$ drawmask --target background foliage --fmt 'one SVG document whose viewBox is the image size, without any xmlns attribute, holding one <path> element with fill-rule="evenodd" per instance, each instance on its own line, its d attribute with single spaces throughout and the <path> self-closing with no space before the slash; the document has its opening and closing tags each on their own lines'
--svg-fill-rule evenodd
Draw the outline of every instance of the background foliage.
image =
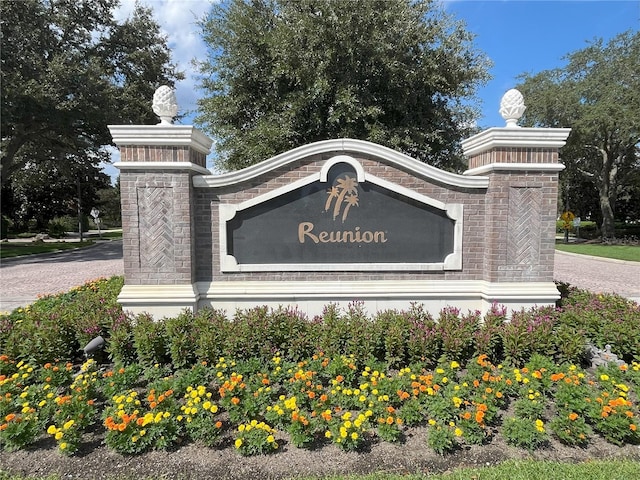
<svg viewBox="0 0 640 480">
<path fill-rule="evenodd" d="M 469 105 L 477 87 L 487 80 L 489 63 L 485 56 L 473 48 L 471 35 L 461 23 L 448 16 L 437 3 L 429 0 L 412 1 L 358 0 L 343 3 L 327 0 L 229 0 L 214 5 L 209 15 L 201 22 L 202 34 L 210 56 L 199 64 L 204 97 L 199 101 L 200 114 L 196 120 L 217 140 L 219 166 L 224 169 L 240 169 L 295 147 L 319 140 L 350 137 L 375 142 L 401 151 L 424 162 L 454 170 L 462 167 L 458 141 L 469 135 L 476 113 Z"/>
</svg>

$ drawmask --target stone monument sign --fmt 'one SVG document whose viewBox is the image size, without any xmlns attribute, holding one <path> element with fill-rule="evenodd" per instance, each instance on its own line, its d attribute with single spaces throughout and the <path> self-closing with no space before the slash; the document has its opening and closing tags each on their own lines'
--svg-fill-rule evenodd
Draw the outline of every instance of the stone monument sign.
<svg viewBox="0 0 640 480">
<path fill-rule="evenodd" d="M 193 127 L 170 123 L 178 108 L 170 90 L 161 87 L 154 97 L 154 112 L 162 118 L 161 124 L 146 126 L 117 125 L 108 127 L 120 152 L 125 274 L 125 285 L 118 299 L 125 309 L 135 312 L 147 311 L 157 316 L 174 315 L 185 308 L 217 307 L 232 311 L 258 305 L 296 305 L 311 316 L 320 313 L 326 304 L 362 301 L 370 311 L 407 307 L 417 301 L 435 313 L 448 304 L 484 312 L 495 301 L 514 309 L 552 303 L 560 296 L 553 282 L 555 225 L 558 173 L 563 167 L 558 161 L 558 149 L 564 145 L 570 129 L 519 128 L 516 122 L 524 110 L 523 97 L 515 90 L 507 92 L 499 108 L 508 125 L 502 128 L 492 128 L 462 142 L 470 166 L 463 176 L 442 171 L 386 147 L 355 139 L 332 139 L 303 146 L 239 171 L 213 176 L 205 167 L 212 141 Z"/>
</svg>

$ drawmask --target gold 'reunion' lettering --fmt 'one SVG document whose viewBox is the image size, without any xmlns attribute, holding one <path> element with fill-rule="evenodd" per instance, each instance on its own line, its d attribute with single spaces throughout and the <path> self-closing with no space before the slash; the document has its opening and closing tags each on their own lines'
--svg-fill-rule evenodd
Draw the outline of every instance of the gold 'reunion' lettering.
<svg viewBox="0 0 640 480">
<path fill-rule="evenodd" d="M 335 231 L 322 231 L 315 233 L 313 231 L 315 225 L 311 222 L 301 222 L 298 227 L 298 235 L 299 243 L 305 243 L 306 238 L 316 244 L 323 243 L 386 243 L 388 240 L 384 231 L 361 231 L 360 227 L 355 227 L 355 230 Z"/>
</svg>

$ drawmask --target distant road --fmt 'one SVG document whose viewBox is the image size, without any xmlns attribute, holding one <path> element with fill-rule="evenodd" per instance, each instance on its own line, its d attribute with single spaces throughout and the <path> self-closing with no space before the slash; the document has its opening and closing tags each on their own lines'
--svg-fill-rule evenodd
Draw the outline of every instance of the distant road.
<svg viewBox="0 0 640 480">
<path fill-rule="evenodd" d="M 34 302 L 39 294 L 54 294 L 67 291 L 74 287 L 100 277 L 110 277 L 116 275 L 123 275 L 123 263 L 122 240 L 116 240 L 105 242 L 100 242 L 93 246 L 80 249 L 48 254 L 32 255 L 19 258 L 0 259 L 0 311 L 9 311 L 20 306 L 24 306 Z"/>
<path fill-rule="evenodd" d="M 0 264 L 0 311 L 8 311 L 34 302 L 39 294 L 53 294 L 67 291 L 74 287 L 96 278 L 123 275 L 122 239 L 114 241 L 103 242 L 91 247 L 51 254 L 35 255 L 19 258 L 2 260 Z M 607 292 L 616 293 L 640 302 L 640 262 L 626 262 L 566 253 L 556 251 L 555 260 L 554 278 L 580 288 L 596 292 Z"/>
<path fill-rule="evenodd" d="M 566 282 L 579 288 L 595 292 L 615 293 L 640 302 L 640 262 L 623 261 L 556 251 L 554 270 L 554 279 L 559 281 Z"/>
</svg>

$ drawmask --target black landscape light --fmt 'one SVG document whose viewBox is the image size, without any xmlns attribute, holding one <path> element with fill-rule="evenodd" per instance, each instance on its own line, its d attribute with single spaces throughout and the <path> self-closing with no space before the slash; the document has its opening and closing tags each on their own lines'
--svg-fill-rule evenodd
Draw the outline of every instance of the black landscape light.
<svg viewBox="0 0 640 480">
<path fill-rule="evenodd" d="M 83 349 L 84 352 L 86 356 L 88 356 L 94 353 L 98 350 L 104 347 L 105 341 L 103 337 L 102 336 L 98 336 L 90 341 Z"/>
</svg>

